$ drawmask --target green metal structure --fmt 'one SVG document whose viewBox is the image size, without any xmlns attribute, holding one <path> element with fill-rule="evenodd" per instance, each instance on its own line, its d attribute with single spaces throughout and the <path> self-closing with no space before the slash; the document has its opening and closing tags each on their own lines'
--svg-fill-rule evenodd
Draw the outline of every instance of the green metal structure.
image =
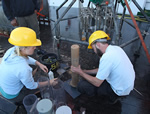
<svg viewBox="0 0 150 114">
<path fill-rule="evenodd" d="M 90 0 L 90 2 L 93 2 L 95 4 L 100 4 L 104 1 L 102 0 Z"/>
</svg>

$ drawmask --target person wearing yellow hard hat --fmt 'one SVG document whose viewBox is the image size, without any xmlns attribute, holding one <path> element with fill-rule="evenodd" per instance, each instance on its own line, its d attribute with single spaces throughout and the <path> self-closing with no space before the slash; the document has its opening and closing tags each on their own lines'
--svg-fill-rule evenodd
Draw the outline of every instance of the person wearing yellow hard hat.
<svg viewBox="0 0 150 114">
<path fill-rule="evenodd" d="M 88 49 L 93 49 L 95 53 L 99 56 L 100 56 L 99 64 L 99 68 L 94 69 L 90 70 L 82 70 L 80 66 L 80 65 L 77 67 L 71 66 L 71 71 L 77 73 L 82 77 L 85 79 L 83 80 L 81 80 L 78 84 L 77 88 L 82 94 L 86 94 L 90 96 L 107 96 L 110 101 L 110 103 L 114 103 L 119 100 L 117 99 L 123 98 L 120 96 L 125 96 L 130 94 L 134 87 L 135 76 L 135 72 L 132 64 L 128 57 L 124 51 L 124 50 L 119 47 L 120 46 L 110 45 L 108 44 L 108 40 L 110 40 L 110 38 L 104 31 L 98 30 L 91 34 L 89 41 Z M 91 76 L 91 74 L 95 74 L 95 77 Z"/>
<path fill-rule="evenodd" d="M 33 78 L 32 69 L 29 65 L 29 64 L 33 65 L 37 65 L 40 68 L 45 72 L 47 73 L 48 72 L 48 68 L 44 65 L 39 62 L 33 58 L 29 57 L 34 53 L 34 51 L 36 48 L 36 46 L 40 46 L 41 45 L 41 41 L 40 40 L 36 38 L 36 34 L 32 29 L 25 27 L 18 27 L 11 32 L 10 37 L 8 40 L 10 44 L 14 45 L 14 47 L 10 48 L 4 55 L 2 61 L 0 65 L 0 92 L 2 95 L 2 96 L 11 101 L 15 103 L 22 102 L 23 98 L 28 94 L 30 94 L 36 91 L 36 89 L 45 84 L 44 82 L 40 82 L 40 83 L 35 82 Z M 50 79 L 50 83 L 51 83 L 56 79 L 52 79 L 51 81 Z"/>
</svg>

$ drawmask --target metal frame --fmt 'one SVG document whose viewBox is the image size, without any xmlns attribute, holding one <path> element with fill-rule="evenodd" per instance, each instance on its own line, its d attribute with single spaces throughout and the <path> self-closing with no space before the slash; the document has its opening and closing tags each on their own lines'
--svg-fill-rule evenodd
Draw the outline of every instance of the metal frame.
<svg viewBox="0 0 150 114">
<path fill-rule="evenodd" d="M 143 46 L 145 52 L 149 62 L 150 64 L 150 56 L 148 52 L 148 50 L 144 41 L 144 40 L 146 36 L 146 34 L 145 34 L 142 36 L 141 32 L 138 26 L 131 10 L 128 4 L 127 0 L 123 0 L 125 1 L 125 4 L 123 14 L 121 19 L 120 26 L 119 25 L 120 33 L 122 28 L 123 22 L 124 21 L 132 27 L 135 28 L 141 41 L 141 45 L 139 47 L 138 51 L 136 52 L 140 53 L 141 46 Z M 125 7 L 126 5 L 131 17 L 134 24 L 134 26 L 126 21 L 125 20 L 124 18 L 126 7 Z M 150 23 L 150 19 L 149 18 L 142 9 L 136 1 L 137 0 L 132 0 L 135 5 L 141 12 L 147 20 L 148 22 L 149 23 Z M 124 43 L 124 46 L 129 44 L 134 41 L 137 41 L 132 39 L 132 40 L 128 42 L 130 43 Z M 147 29 L 143 32 L 146 33 L 147 33 L 149 28 L 149 24 L 146 28 Z"/>
<path fill-rule="evenodd" d="M 146 30 L 141 33 L 137 25 L 131 10 L 127 2 L 127 0 L 125 0 L 125 5 L 123 6 L 124 8 L 122 16 L 120 20 L 119 26 L 118 28 L 116 17 L 117 17 L 116 14 L 117 4 L 119 4 L 119 3 L 124 1 L 120 0 L 116 0 L 114 6 L 114 1 L 112 0 L 110 0 L 109 8 L 111 8 L 112 14 L 112 18 L 110 18 L 110 24 L 109 29 L 110 31 L 112 27 L 115 30 L 116 36 L 114 40 L 114 44 L 119 45 L 121 46 L 119 47 L 124 47 L 132 43 L 140 38 L 141 42 L 141 45 L 138 50 L 138 53 L 142 46 L 143 46 L 146 53 L 147 57 L 150 63 L 150 56 L 148 53 L 148 51 L 144 42 L 144 40 L 147 34 L 149 28 L 149 24 L 146 28 Z M 58 57 L 60 60 L 60 41 L 63 40 L 76 43 L 88 45 L 88 42 L 79 41 L 74 40 L 65 38 L 62 38 L 60 35 L 60 29 L 59 22 L 64 20 L 77 18 L 78 16 L 70 18 L 67 18 L 63 19 L 63 18 L 65 15 L 76 1 L 77 0 L 72 0 L 72 1 L 67 8 L 62 14 L 60 17 L 58 12 L 68 0 L 66 0 L 57 8 L 56 12 L 57 16 L 57 21 L 55 22 L 54 20 L 55 24 L 54 28 L 52 30 L 56 29 L 55 30 L 55 34 L 57 35 L 53 38 L 56 40 L 57 40 L 57 45 Z M 139 37 L 136 37 L 127 42 L 124 43 L 120 45 L 120 43 L 119 42 L 122 37 L 121 33 L 122 27 L 124 22 L 125 22 L 137 30 Z M 89 0 L 89 3 L 87 7 L 89 14 L 87 15 L 89 15 L 94 18 L 94 17 L 99 15 L 98 13 L 100 12 L 101 8 L 103 8 L 103 12 L 102 13 L 104 16 L 103 21 L 103 29 L 106 33 L 106 19 L 108 18 L 107 14 L 108 10 L 108 6 L 104 8 L 105 4 L 103 4 L 99 6 L 95 7 L 98 8 L 93 10 L 97 10 L 96 13 L 97 11 L 96 15 L 93 15 L 92 10 L 90 7 L 91 2 Z M 81 8 L 78 10 L 80 11 L 80 15 L 79 16 L 81 19 L 82 25 L 83 23 L 85 24 L 82 29 L 87 34 L 84 36 L 88 37 L 88 26 L 86 22 L 87 21 L 89 21 L 89 16 L 87 16 L 83 17 Z M 126 21 L 125 17 L 126 7 L 125 7 L 126 5 L 128 9 L 132 18 L 134 25 Z M 147 20 L 149 23 L 150 21 L 150 19 L 149 18 L 138 4 L 136 1 L 137 0 L 132 0 L 135 5 L 141 12 Z M 95 24 L 94 30 L 96 30 L 98 21 L 96 21 L 95 22 L 94 26 Z M 79 6 L 80 8 L 82 3 L 79 0 L 80 5 Z M 100 10 L 97 9 L 100 8 Z M 95 21 L 96 19 L 95 17 Z M 92 32 L 94 32 L 93 30 Z M 85 40 L 87 41 L 87 39 Z"/>
</svg>

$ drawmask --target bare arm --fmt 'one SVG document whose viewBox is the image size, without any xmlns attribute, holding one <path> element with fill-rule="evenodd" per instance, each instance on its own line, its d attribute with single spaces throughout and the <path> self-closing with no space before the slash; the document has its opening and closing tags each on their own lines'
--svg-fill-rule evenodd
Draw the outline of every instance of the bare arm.
<svg viewBox="0 0 150 114">
<path fill-rule="evenodd" d="M 90 74 L 96 74 L 98 72 L 98 68 L 90 70 L 81 70 L 85 73 Z"/>
<path fill-rule="evenodd" d="M 45 82 L 40 82 L 38 83 L 38 87 L 37 88 L 45 86 L 48 84 L 46 80 Z M 49 80 L 51 86 L 53 83 L 54 82 L 56 82 L 54 81 L 58 79 L 56 78 Z"/>
<path fill-rule="evenodd" d="M 34 63 L 39 66 L 44 72 L 48 73 L 48 68 L 44 65 L 37 61 Z"/>
<path fill-rule="evenodd" d="M 80 65 L 77 67 L 75 67 L 71 66 L 71 71 L 76 73 L 83 77 L 85 79 L 92 84 L 97 87 L 98 87 L 102 84 L 104 80 L 100 80 L 97 78 L 85 73 L 80 67 Z"/>
</svg>

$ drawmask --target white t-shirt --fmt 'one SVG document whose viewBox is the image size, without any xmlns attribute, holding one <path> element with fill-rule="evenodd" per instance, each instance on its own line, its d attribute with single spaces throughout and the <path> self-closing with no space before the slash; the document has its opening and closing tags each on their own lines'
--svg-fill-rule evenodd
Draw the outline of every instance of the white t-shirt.
<svg viewBox="0 0 150 114">
<path fill-rule="evenodd" d="M 118 46 L 115 46 L 109 45 L 100 60 L 98 73 L 97 73 L 96 77 L 101 80 L 106 80 L 111 86 L 111 87 L 116 94 L 120 96 L 127 95 L 129 94 L 132 89 L 133 91 L 135 77 L 135 73 L 133 67 L 133 66 L 125 52 L 124 53 L 123 49 Z"/>
</svg>

